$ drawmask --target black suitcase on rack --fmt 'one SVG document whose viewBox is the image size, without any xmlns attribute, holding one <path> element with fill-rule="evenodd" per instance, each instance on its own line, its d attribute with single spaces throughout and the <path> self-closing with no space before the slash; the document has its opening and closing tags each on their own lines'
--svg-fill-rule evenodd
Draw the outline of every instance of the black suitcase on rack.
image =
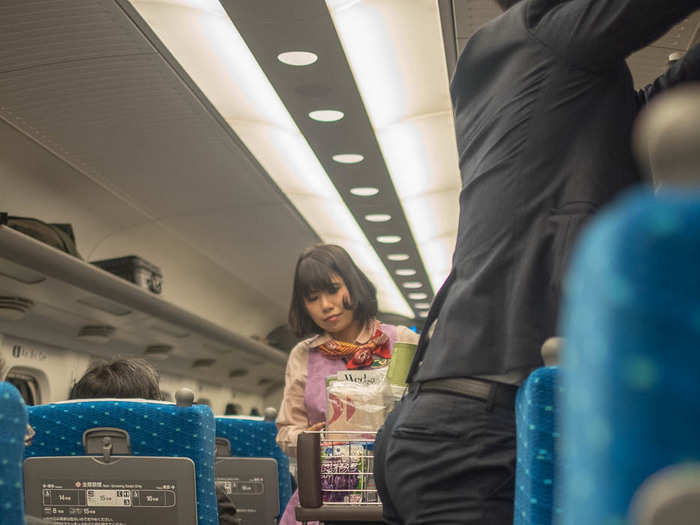
<svg viewBox="0 0 700 525">
<path fill-rule="evenodd" d="M 123 257 L 90 262 L 95 265 L 111 273 L 129 281 L 156 294 L 162 293 L 162 274 L 159 268 L 155 265 L 137 256 L 132 255 Z"/>
</svg>

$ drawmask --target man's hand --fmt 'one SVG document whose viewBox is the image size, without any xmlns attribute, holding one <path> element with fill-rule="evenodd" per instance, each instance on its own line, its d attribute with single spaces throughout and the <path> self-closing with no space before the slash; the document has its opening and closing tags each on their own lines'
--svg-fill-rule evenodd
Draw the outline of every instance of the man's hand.
<svg viewBox="0 0 700 525">
<path fill-rule="evenodd" d="M 321 422 L 314 424 L 304 430 L 306 431 L 319 431 L 324 429 L 325 427 L 325 422 Z"/>
</svg>

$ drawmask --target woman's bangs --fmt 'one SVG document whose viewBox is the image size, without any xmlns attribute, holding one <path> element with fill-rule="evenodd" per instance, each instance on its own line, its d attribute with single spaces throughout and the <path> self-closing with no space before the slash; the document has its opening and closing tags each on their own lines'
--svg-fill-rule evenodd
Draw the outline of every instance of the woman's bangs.
<svg viewBox="0 0 700 525">
<path fill-rule="evenodd" d="M 332 277 L 338 274 L 324 264 L 309 257 L 301 262 L 298 271 L 298 280 L 299 290 L 304 298 L 307 298 L 314 293 L 323 290 L 329 290 L 333 285 Z"/>
</svg>

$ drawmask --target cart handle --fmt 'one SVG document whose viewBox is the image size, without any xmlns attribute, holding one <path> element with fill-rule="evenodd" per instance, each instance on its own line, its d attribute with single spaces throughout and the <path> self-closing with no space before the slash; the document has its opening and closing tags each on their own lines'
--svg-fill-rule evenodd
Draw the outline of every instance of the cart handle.
<svg viewBox="0 0 700 525">
<path fill-rule="evenodd" d="M 320 508 L 322 504 L 320 476 L 320 433 L 316 432 L 302 432 L 297 439 L 297 467 L 299 498 L 300 505 L 305 508 Z"/>
</svg>

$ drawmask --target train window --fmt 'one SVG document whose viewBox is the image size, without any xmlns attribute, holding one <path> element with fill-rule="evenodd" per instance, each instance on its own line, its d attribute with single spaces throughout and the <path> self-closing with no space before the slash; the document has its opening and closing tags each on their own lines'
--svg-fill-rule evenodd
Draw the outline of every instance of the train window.
<svg viewBox="0 0 700 525">
<path fill-rule="evenodd" d="M 29 373 L 11 369 L 6 376 L 5 380 L 14 386 L 19 391 L 23 398 L 26 405 L 31 406 L 41 404 L 40 388 L 37 379 Z"/>
</svg>

